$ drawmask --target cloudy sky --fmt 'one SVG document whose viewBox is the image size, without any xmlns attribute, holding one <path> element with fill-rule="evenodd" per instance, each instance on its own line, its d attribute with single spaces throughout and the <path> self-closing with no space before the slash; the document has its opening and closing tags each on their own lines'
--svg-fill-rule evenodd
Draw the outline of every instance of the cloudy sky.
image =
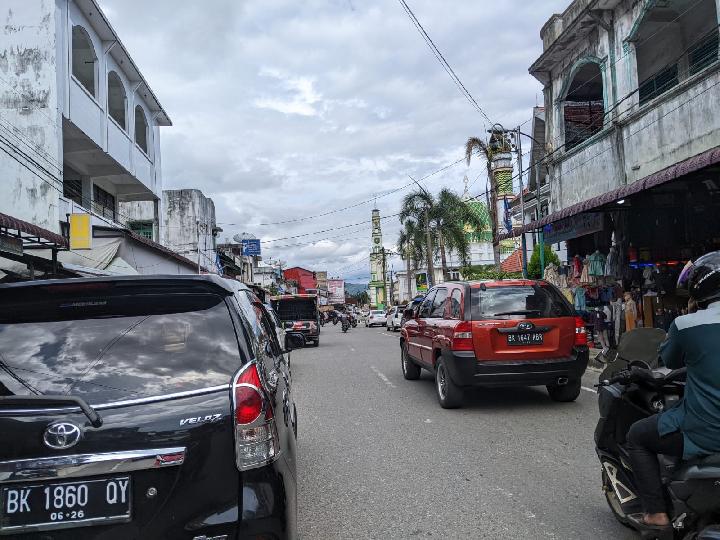
<svg viewBox="0 0 720 540">
<path fill-rule="evenodd" d="M 214 200 L 222 238 L 246 231 L 263 239 L 263 256 L 357 280 L 367 279 L 371 213 L 374 197 L 383 217 L 397 213 L 411 175 L 419 179 L 461 158 L 466 137 L 485 134 L 486 120 L 464 98 L 432 54 L 397 0 L 129 0 L 100 0 L 104 10 L 175 125 L 161 129 L 164 188 L 198 188 Z M 421 23 L 470 92 L 492 120 L 511 128 L 530 119 L 533 105 L 542 102 L 540 86 L 526 71 L 541 52 L 540 28 L 552 13 L 564 10 L 570 0 L 498 0 L 406 0 Z M 447 186 L 462 193 L 466 174 L 472 195 L 485 191 L 486 181 L 480 161 L 467 168 L 462 162 L 423 182 L 434 193 Z M 392 250 L 400 225 L 395 216 L 383 220 L 384 245 Z M 312 217 L 350 206 L 354 208 L 319 217 Z M 401 268 L 400 260 L 393 260 L 395 271 Z"/>
</svg>

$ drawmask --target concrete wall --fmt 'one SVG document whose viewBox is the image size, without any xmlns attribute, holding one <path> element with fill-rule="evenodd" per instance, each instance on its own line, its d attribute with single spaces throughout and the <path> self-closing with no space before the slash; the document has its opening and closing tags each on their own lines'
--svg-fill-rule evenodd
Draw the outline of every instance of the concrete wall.
<svg viewBox="0 0 720 540">
<path fill-rule="evenodd" d="M 651 3 L 623 0 L 601 15 L 610 26 L 607 30 L 598 25 L 587 38 L 573 48 L 559 52 L 554 60 L 549 82 L 544 89 L 547 114 L 546 139 L 555 152 L 550 160 L 549 180 L 551 187 L 550 211 L 554 212 L 643 178 L 678 162 L 720 145 L 720 117 L 715 113 L 720 95 L 720 73 L 717 65 L 683 81 L 676 87 L 640 107 L 637 89 L 639 81 L 651 74 L 652 69 L 676 59 L 684 49 L 688 30 L 683 28 L 683 36 L 671 30 L 653 33 L 652 28 L 644 29 L 639 24 Z M 567 89 L 577 69 L 588 61 L 600 63 L 604 89 L 606 117 L 603 130 L 570 151 L 562 149 L 564 141 L 562 106 Z M 689 32 L 697 39 L 705 28 L 717 23 L 718 18 L 711 1 L 697 8 L 703 13 L 689 13 L 687 25 L 698 25 L 698 33 Z M 547 46 L 558 38 L 563 27 L 562 21 L 553 16 L 542 30 Z M 642 44 L 639 59 L 635 41 L 639 29 L 650 33 L 650 38 Z M 577 0 L 572 5 L 577 7 L 588 2 Z M 658 56 L 662 51 L 666 52 L 666 57 Z M 638 60 L 642 72 L 638 75 Z"/>
<path fill-rule="evenodd" d="M 0 212 L 28 221 L 54 232 L 59 232 L 58 200 L 62 187 L 62 143 L 57 74 L 55 68 L 58 62 L 59 44 L 56 40 L 61 23 L 53 0 L 4 0 L 0 8 L 0 79 L 0 150 L 0 172 Z"/>
<path fill-rule="evenodd" d="M 200 190 L 190 189 L 183 190 L 169 190 L 163 191 L 162 233 L 161 244 L 193 260 L 197 260 L 198 254 L 198 241 L 200 248 L 200 257 L 201 265 L 215 272 L 215 265 L 214 238 L 211 230 L 216 226 L 215 209 L 212 199 L 205 197 Z"/>
<path fill-rule="evenodd" d="M 193 264 L 185 264 L 168 255 L 129 238 L 125 238 L 121 244 L 119 249 L 117 255 L 121 257 L 137 270 L 139 274 L 146 275 L 169 274 L 171 275 L 180 274 L 197 274 L 197 267 Z"/>
</svg>

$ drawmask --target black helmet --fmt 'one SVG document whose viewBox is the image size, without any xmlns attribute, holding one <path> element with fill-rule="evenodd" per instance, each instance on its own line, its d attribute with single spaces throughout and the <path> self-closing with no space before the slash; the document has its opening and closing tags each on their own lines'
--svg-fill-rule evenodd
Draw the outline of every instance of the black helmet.
<svg viewBox="0 0 720 540">
<path fill-rule="evenodd" d="M 687 288 L 690 297 L 697 301 L 700 307 L 705 307 L 710 303 L 720 299 L 720 251 L 715 251 L 702 256 L 696 260 L 688 262 L 681 272 L 677 284 L 679 288 Z"/>
</svg>

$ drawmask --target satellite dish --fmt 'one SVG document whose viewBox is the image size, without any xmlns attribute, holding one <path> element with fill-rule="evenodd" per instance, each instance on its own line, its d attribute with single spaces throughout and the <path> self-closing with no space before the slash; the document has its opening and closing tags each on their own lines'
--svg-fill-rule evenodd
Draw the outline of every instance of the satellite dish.
<svg viewBox="0 0 720 540">
<path fill-rule="evenodd" d="M 242 240 L 256 239 L 256 237 L 250 233 L 244 232 L 240 234 L 236 234 L 233 236 L 233 240 L 237 243 L 242 243 Z"/>
</svg>

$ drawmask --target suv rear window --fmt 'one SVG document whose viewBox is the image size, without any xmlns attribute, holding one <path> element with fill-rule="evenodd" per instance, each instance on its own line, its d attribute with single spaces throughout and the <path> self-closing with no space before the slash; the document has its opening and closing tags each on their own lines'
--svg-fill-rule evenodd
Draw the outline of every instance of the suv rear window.
<svg viewBox="0 0 720 540">
<path fill-rule="evenodd" d="M 473 320 L 502 319 L 510 319 L 568 317 L 574 315 L 573 309 L 562 295 L 550 286 L 535 284 L 531 285 L 518 285 L 481 288 L 475 287 L 471 288 L 471 315 Z"/>
<path fill-rule="evenodd" d="M 280 320 L 285 321 L 316 320 L 317 316 L 317 307 L 314 299 L 306 298 L 295 298 L 293 299 L 286 299 L 272 300 L 272 305 Z"/>
<path fill-rule="evenodd" d="M 223 298 L 212 294 L 162 295 L 149 294 L 80 298 L 54 298 L 14 305 L 17 323 L 5 318 L 0 323 L 0 395 L 64 394 L 80 396 L 92 404 L 205 388 L 229 383 L 233 374 L 243 363 L 228 307 Z"/>
</svg>

